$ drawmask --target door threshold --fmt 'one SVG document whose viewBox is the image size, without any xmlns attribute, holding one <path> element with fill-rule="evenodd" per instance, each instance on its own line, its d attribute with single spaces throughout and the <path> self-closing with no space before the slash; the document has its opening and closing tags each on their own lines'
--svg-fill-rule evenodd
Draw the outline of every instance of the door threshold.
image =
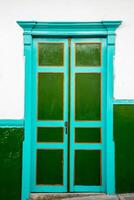
<svg viewBox="0 0 134 200">
<path fill-rule="evenodd" d="M 62 199 L 64 200 L 77 197 L 79 198 L 80 197 L 81 199 L 87 197 L 99 197 L 99 199 L 103 198 L 102 199 L 107 197 L 108 196 L 104 193 L 31 193 L 30 198 L 30 200 L 62 200 Z"/>
</svg>

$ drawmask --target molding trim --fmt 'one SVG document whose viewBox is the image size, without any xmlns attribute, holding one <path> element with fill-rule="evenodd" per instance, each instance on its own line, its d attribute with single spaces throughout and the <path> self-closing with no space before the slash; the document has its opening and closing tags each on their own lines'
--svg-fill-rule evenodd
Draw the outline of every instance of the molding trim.
<svg viewBox="0 0 134 200">
<path fill-rule="evenodd" d="M 24 32 L 24 34 L 39 35 L 46 33 L 44 34 L 49 35 L 60 35 L 64 36 L 69 35 L 76 35 L 74 36 L 81 35 L 95 35 L 96 32 L 96 35 L 103 35 L 114 34 L 115 31 L 122 22 L 123 21 L 108 21 L 90 22 L 46 22 L 28 21 L 17 21 L 17 24 L 19 24 L 19 26 L 23 28 Z"/>
<path fill-rule="evenodd" d="M 1 128 L 6 127 L 24 127 L 24 120 L 22 119 L 23 120 L 11 119 L 0 119 L 0 128 L 3 127 Z"/>
<path fill-rule="evenodd" d="M 116 104 L 119 105 L 124 104 L 128 104 L 129 105 L 134 104 L 134 99 L 115 99 L 114 98 L 113 103 L 115 106 Z"/>
</svg>

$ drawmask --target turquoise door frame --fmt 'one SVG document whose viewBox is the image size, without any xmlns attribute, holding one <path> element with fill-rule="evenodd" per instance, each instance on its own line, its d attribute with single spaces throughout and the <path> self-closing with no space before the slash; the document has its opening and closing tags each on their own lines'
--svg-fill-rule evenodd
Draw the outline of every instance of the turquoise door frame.
<svg viewBox="0 0 134 200">
<path fill-rule="evenodd" d="M 25 137 L 23 145 L 23 151 L 22 174 L 22 200 L 28 200 L 30 195 L 31 189 L 31 145 L 32 137 L 31 139 L 32 125 L 33 127 L 32 120 L 32 103 L 31 105 L 32 99 L 32 83 L 33 79 L 32 74 L 33 73 L 32 62 L 33 57 L 32 52 L 33 40 L 35 37 L 39 37 L 43 36 L 46 37 L 80 37 L 84 38 L 84 37 L 106 38 L 106 44 L 107 48 L 106 53 L 106 64 L 107 70 L 106 75 L 107 79 L 106 84 L 106 150 L 105 175 L 106 179 L 105 180 L 105 191 L 107 194 L 111 194 L 115 193 L 115 169 L 114 171 L 115 164 L 114 152 L 113 129 L 113 59 L 115 48 L 115 31 L 122 21 L 112 21 L 90 22 L 68 22 L 64 23 L 60 22 L 45 22 L 23 21 L 19 21 L 18 24 L 23 28 L 24 32 L 24 45 L 25 67 Z"/>
</svg>

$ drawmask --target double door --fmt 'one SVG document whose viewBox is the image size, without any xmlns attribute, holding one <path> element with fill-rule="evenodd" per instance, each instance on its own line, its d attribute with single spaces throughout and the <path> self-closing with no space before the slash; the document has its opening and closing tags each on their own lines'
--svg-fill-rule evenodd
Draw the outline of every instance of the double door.
<svg viewBox="0 0 134 200">
<path fill-rule="evenodd" d="M 32 138 L 31 161 L 31 192 L 105 192 L 105 168 L 106 130 L 106 73 L 105 54 L 106 50 L 105 39 L 101 38 L 68 38 L 36 38 L 33 42 L 33 50 L 32 54 L 33 58 L 33 69 L 32 74 L 33 78 L 32 91 L 32 126 L 31 130 Z"/>
</svg>

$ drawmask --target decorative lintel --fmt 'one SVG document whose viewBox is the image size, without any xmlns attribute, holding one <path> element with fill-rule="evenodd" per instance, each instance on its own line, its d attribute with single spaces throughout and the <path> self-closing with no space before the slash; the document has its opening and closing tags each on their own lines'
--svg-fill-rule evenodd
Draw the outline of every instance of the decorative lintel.
<svg viewBox="0 0 134 200">
<path fill-rule="evenodd" d="M 62 36 L 71 35 L 103 35 L 114 34 L 115 31 L 121 23 L 121 21 L 109 21 L 91 22 L 46 22 L 28 21 L 17 21 L 18 24 L 23 28 L 24 32 L 24 34 L 39 35 L 45 34 L 46 35 L 64 35 Z"/>
</svg>

